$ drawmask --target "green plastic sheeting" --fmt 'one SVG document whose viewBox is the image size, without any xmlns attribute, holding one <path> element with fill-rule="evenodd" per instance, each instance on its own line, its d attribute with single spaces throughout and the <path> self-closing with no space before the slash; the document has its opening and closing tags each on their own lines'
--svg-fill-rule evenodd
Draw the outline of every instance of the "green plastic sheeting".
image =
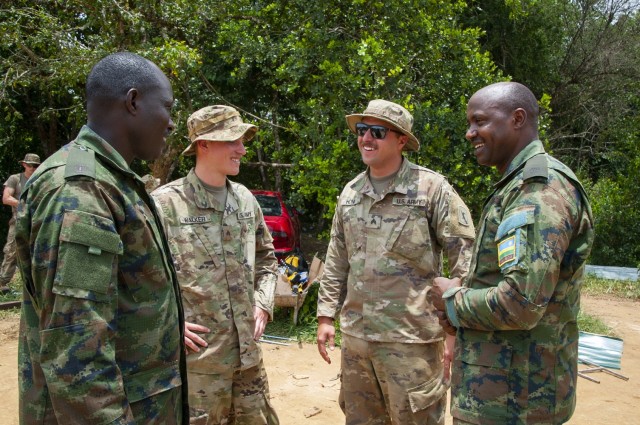
<svg viewBox="0 0 640 425">
<path fill-rule="evenodd" d="M 579 361 L 583 360 L 609 369 L 621 369 L 621 360 L 623 348 L 623 341 L 622 339 L 584 332 L 579 332 Z"/>
</svg>

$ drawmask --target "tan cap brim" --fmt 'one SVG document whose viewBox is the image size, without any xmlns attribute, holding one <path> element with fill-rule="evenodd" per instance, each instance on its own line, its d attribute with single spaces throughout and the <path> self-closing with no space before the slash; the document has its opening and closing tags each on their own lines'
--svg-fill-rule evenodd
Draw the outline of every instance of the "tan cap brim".
<svg viewBox="0 0 640 425">
<path fill-rule="evenodd" d="M 244 123 L 234 126 L 234 127 L 212 132 L 197 136 L 197 139 L 190 143 L 188 147 L 182 152 L 182 156 L 188 156 L 195 155 L 196 152 L 195 145 L 198 140 L 229 142 L 235 141 L 242 137 L 243 137 L 245 142 L 250 141 L 256 134 L 258 129 L 255 125 Z"/>
<path fill-rule="evenodd" d="M 374 118 L 381 120 L 389 124 L 391 128 L 392 128 L 408 136 L 409 140 L 405 146 L 403 150 L 408 151 L 418 151 L 420 146 L 418 139 L 411 133 L 404 130 L 396 126 L 396 124 L 388 119 L 386 117 L 372 114 L 352 114 L 345 117 L 349 128 L 352 133 L 356 134 L 355 125 L 359 122 L 361 122 L 363 118 L 367 117 Z"/>
</svg>

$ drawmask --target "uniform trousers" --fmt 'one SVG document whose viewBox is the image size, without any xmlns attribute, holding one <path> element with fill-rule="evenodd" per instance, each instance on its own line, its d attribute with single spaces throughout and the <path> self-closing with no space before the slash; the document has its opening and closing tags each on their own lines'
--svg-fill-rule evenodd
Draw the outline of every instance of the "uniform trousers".
<svg viewBox="0 0 640 425">
<path fill-rule="evenodd" d="M 15 273 L 17 264 L 16 259 L 15 227 L 15 220 L 10 219 L 6 242 L 3 251 L 4 256 L 2 264 L 0 268 L 0 287 L 7 286 L 13 277 L 14 273 Z"/>
<path fill-rule="evenodd" d="M 442 341 L 431 343 L 392 343 L 370 342 L 342 333 L 341 363 L 342 371 L 341 376 L 340 405 L 346 417 L 346 425 L 386 425 L 390 424 L 405 425 L 443 425 L 444 421 L 448 383 L 443 382 L 443 359 L 444 347 Z"/>
<path fill-rule="evenodd" d="M 191 414 L 190 425 L 279 425 L 279 420 L 269 400 L 269 390 L 266 372 L 262 360 L 257 366 L 244 370 L 235 370 L 231 367 L 228 373 L 212 374 L 205 374 L 188 372 L 190 416 Z"/>
</svg>

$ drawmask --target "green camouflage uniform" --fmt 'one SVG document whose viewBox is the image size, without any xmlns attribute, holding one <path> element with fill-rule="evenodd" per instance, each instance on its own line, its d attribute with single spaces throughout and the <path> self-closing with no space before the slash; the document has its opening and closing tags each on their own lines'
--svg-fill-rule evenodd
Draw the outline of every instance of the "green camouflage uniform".
<svg viewBox="0 0 640 425">
<path fill-rule="evenodd" d="M 485 205 L 469 275 L 462 288 L 452 288 L 444 293 L 449 321 L 458 329 L 453 369 L 451 410 L 454 417 L 475 424 L 559 424 L 568 420 L 574 411 L 576 396 L 578 341 L 577 319 L 583 270 L 593 242 L 593 221 L 590 206 L 584 190 L 571 170 L 544 152 L 541 141 L 533 141 L 515 157 Z"/>
<path fill-rule="evenodd" d="M 188 424 L 188 415 L 183 317 L 178 285 L 158 213 L 142 182 L 118 153 L 95 133 L 85 126 L 74 141 L 60 149 L 41 165 L 28 182 L 22 194 L 16 227 L 16 239 L 19 265 L 24 281 L 19 354 L 20 424 Z"/>
<path fill-rule="evenodd" d="M 343 390 L 362 394 L 361 402 L 352 402 L 346 397 L 347 423 L 368 423 L 363 416 L 374 417 L 376 403 L 384 416 L 377 423 L 387 423 L 384 418 L 391 414 L 396 422 L 419 417 L 421 411 L 442 400 L 442 407 L 436 415 L 443 418 L 446 386 L 442 384 L 442 342 L 444 334 L 427 296 L 434 278 L 442 274 L 441 253 L 446 252 L 451 276 L 463 278 L 467 273 L 475 231 L 469 210 L 443 176 L 405 160 L 386 194 L 376 195 L 366 171 L 347 184 L 337 202 L 323 277 L 320 284 L 317 315 L 335 318 L 340 311 L 340 328 L 343 335 Z M 353 338 L 369 343 L 369 349 L 397 353 L 375 367 L 394 369 L 394 373 L 410 371 L 401 381 L 405 392 L 397 397 L 386 394 L 385 398 L 401 399 L 411 404 L 398 406 L 386 412 L 380 394 L 368 394 L 349 382 L 360 380 L 352 368 L 360 361 L 357 347 L 363 344 L 357 341 L 348 342 Z M 423 366 L 415 364 L 416 350 L 426 350 L 424 356 L 433 356 L 432 352 L 439 353 L 428 377 L 422 373 Z M 380 376 L 381 369 L 374 372 Z"/>
<path fill-rule="evenodd" d="M 275 295 L 277 263 L 271 236 L 267 229 L 260 207 L 254 197 L 244 186 L 227 180 L 228 193 L 226 205 L 221 204 L 205 190 L 192 169 L 186 177 L 167 184 L 154 191 L 152 195 L 164 213 L 164 221 L 181 286 L 186 320 L 208 327 L 211 332 L 201 335 L 209 346 L 188 356 L 188 363 L 192 417 L 204 419 L 200 423 L 218 424 L 235 415 L 234 423 L 277 424 L 277 417 L 270 404 L 267 378 L 263 367 L 260 347 L 253 338 L 254 329 L 253 306 L 258 306 L 272 315 Z M 239 395 L 234 393 L 233 401 L 229 397 L 233 386 L 245 386 Z M 233 412 L 222 406 L 233 406 Z M 253 377 L 247 381 L 237 381 L 247 377 Z"/>
<path fill-rule="evenodd" d="M 9 222 L 9 229 L 8 229 L 6 242 L 3 251 L 4 255 L 2 265 L 0 268 L 0 287 L 6 286 L 12 279 L 16 269 L 15 235 L 15 228 L 16 208 L 12 207 L 12 216 Z M 10 176 L 4 184 L 4 187 L 9 187 L 14 190 L 13 197 L 19 199 L 23 187 L 27 180 L 27 179 L 24 173 L 19 173 Z"/>
</svg>

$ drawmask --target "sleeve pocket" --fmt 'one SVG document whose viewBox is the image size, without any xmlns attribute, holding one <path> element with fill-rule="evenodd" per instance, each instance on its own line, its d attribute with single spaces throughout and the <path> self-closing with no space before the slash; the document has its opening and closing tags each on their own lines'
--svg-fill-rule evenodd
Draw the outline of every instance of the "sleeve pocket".
<svg viewBox="0 0 640 425">
<path fill-rule="evenodd" d="M 64 213 L 60 236 L 60 243 L 57 267 L 53 288 L 54 293 L 62 295 L 102 302 L 108 301 L 115 285 L 117 269 L 114 264 L 117 260 L 117 255 L 123 254 L 123 245 L 112 220 L 81 211 L 71 210 Z"/>
</svg>

